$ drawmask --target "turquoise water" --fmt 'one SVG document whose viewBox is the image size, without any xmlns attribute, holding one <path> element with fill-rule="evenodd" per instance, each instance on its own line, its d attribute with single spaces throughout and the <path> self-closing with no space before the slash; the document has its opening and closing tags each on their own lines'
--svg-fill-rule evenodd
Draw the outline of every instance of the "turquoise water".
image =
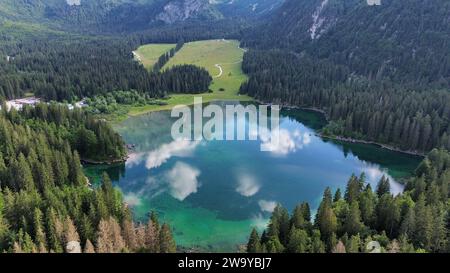
<svg viewBox="0 0 450 273">
<path fill-rule="evenodd" d="M 279 203 L 291 210 L 299 202 L 308 201 L 313 211 L 317 209 L 324 189 L 328 186 L 335 190 L 339 188 L 343 189 L 350 175 L 365 172 L 369 183 L 374 187 L 383 174 L 391 178 L 391 188 L 394 193 L 402 192 L 401 179 L 409 176 L 419 162 L 420 158 L 385 150 L 372 145 L 348 144 L 324 140 L 314 134 L 325 122 L 319 113 L 297 110 L 283 111 L 280 124 L 281 132 L 281 145 L 273 152 L 262 152 L 260 148 L 261 141 L 173 141 L 170 132 L 173 121 L 169 112 L 158 112 L 131 118 L 116 126 L 116 130 L 123 136 L 127 143 L 137 145 L 125 165 L 107 166 L 91 166 L 85 168 L 87 175 L 94 179 L 103 171 L 107 171 L 123 193 L 125 200 L 132 208 L 137 221 L 144 221 L 151 210 L 157 211 L 161 219 L 171 224 L 178 245 L 189 248 L 196 248 L 208 251 L 236 251 L 241 244 L 246 243 L 251 227 L 264 228 L 275 204 Z"/>
</svg>

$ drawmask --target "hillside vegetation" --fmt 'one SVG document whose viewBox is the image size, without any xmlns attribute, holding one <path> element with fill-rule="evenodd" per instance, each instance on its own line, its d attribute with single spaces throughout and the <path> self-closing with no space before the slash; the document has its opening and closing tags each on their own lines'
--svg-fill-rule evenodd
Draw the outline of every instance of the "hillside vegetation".
<svg viewBox="0 0 450 273">
<path fill-rule="evenodd" d="M 449 136 L 450 132 L 449 90 L 450 78 L 450 26 L 447 15 L 450 11 L 449 1 L 390 0 L 382 1 L 382 6 L 370 6 L 364 1 L 322 0 L 288 0 L 276 13 L 260 26 L 245 35 L 244 43 L 252 49 L 245 55 L 243 69 L 251 78 L 241 87 L 241 92 L 265 101 L 308 107 L 314 107 L 325 111 L 331 122 L 323 132 L 328 135 L 372 141 L 390 145 L 403 150 L 425 153 L 436 147 L 450 148 Z"/>
<path fill-rule="evenodd" d="M 89 32 L 93 33 L 104 32 L 129 32 L 146 29 L 152 26 L 157 26 L 163 24 L 171 24 L 177 22 L 182 22 L 188 20 L 210 20 L 221 19 L 223 16 L 206 0 L 97 0 L 93 1 L 83 0 L 76 1 L 62 0 L 38 0 L 34 1 L 18 0 L 4 0 L 0 5 L 0 20 L 5 19 L 18 22 L 42 24 L 51 28 L 58 29 L 70 32 Z"/>
<path fill-rule="evenodd" d="M 326 252 L 341 253 L 348 253 L 371 252 L 375 250 L 370 246 L 370 242 L 377 241 L 379 248 L 374 251 L 394 253 L 433 252 L 437 253 L 441 252 L 446 253 L 450 252 L 449 231 L 449 196 L 450 154 L 444 150 L 433 150 L 419 166 L 416 171 L 415 176 L 408 182 L 404 193 L 393 197 L 391 193 L 388 179 L 383 177 L 374 191 L 365 180 L 364 173 L 359 178 L 353 175 L 348 181 L 345 192 L 339 189 L 333 194 L 329 188 L 325 189 L 323 197 L 315 217 L 312 217 L 309 204 L 305 203 L 299 204 L 291 214 L 283 207 L 277 206 L 272 214 L 270 221 L 266 229 L 260 237 L 255 229 L 251 234 L 246 251 L 253 253 L 263 252 L 276 253 L 322 253 Z"/>
<path fill-rule="evenodd" d="M 209 40 L 205 41 L 200 41 L 185 43 L 181 49 L 169 60 L 162 70 L 168 70 L 178 66 L 187 64 L 206 69 L 212 78 L 212 82 L 209 88 L 210 92 L 203 93 L 196 90 L 191 91 L 197 95 L 175 94 L 171 94 L 168 99 L 161 100 L 161 105 L 156 104 L 144 106 L 134 107 L 130 110 L 130 115 L 137 115 L 148 111 L 165 110 L 170 110 L 173 106 L 181 104 L 189 105 L 194 103 L 194 96 L 201 96 L 204 102 L 219 100 L 236 100 L 243 101 L 250 100 L 250 97 L 238 94 L 240 85 L 246 80 L 246 76 L 242 71 L 241 67 L 244 50 L 239 47 L 239 42 L 234 40 Z M 221 71 L 218 66 L 222 67 L 222 74 L 218 76 Z M 152 48 L 152 45 L 147 46 Z"/>
</svg>

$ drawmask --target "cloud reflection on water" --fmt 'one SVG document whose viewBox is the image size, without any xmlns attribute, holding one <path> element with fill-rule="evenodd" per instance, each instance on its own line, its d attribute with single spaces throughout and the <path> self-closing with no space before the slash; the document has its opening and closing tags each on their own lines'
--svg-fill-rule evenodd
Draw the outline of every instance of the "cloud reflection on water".
<svg viewBox="0 0 450 273">
<path fill-rule="evenodd" d="M 140 164 L 142 161 L 145 155 L 145 153 L 130 153 L 126 162 L 125 161 L 125 165 L 127 168 L 131 168 Z"/>
<path fill-rule="evenodd" d="M 267 212 L 272 213 L 274 210 L 277 204 L 277 202 L 273 201 L 264 200 L 260 200 L 259 199 L 258 204 L 263 212 Z"/>
<path fill-rule="evenodd" d="M 173 156 L 181 156 L 185 157 L 190 155 L 195 149 L 200 142 L 199 141 L 179 140 L 174 140 L 173 142 L 166 144 L 161 145 L 160 148 L 157 149 L 148 153 L 146 161 L 146 168 L 151 169 L 159 167 L 166 162 Z"/>
<path fill-rule="evenodd" d="M 197 169 L 185 163 L 181 162 L 177 162 L 173 168 L 168 172 L 166 174 L 167 181 L 169 185 L 170 189 L 170 194 L 175 198 L 182 201 L 186 198 L 193 193 L 196 193 L 200 185 L 198 179 L 201 172 Z"/>
<path fill-rule="evenodd" d="M 261 186 L 260 186 L 255 177 L 252 176 L 248 174 L 239 174 L 237 178 L 238 180 L 238 187 L 237 185 L 236 191 L 243 196 L 248 197 L 250 197 L 254 195 L 259 191 Z"/>
<path fill-rule="evenodd" d="M 138 194 L 131 192 L 124 194 L 124 202 L 130 206 L 133 207 L 140 206 L 142 203 L 141 198 Z"/>
<path fill-rule="evenodd" d="M 361 172 L 364 172 L 369 182 L 376 185 L 382 177 L 383 175 L 389 179 L 390 185 L 390 189 L 392 194 L 397 195 L 403 192 L 404 188 L 404 186 L 395 181 L 395 179 L 391 176 L 387 174 L 385 170 L 380 169 L 378 166 L 374 165 L 364 162 L 364 166 L 361 168 Z"/>
<path fill-rule="evenodd" d="M 310 144 L 312 140 L 310 135 L 307 132 L 303 133 L 299 130 L 289 131 L 288 129 L 280 128 L 279 131 L 279 142 L 273 144 L 271 140 L 275 138 L 275 132 L 271 131 L 264 130 L 260 130 L 260 137 L 262 144 L 266 150 L 270 150 L 273 155 L 280 156 L 285 156 L 291 153 L 297 152 L 299 150 Z"/>
</svg>

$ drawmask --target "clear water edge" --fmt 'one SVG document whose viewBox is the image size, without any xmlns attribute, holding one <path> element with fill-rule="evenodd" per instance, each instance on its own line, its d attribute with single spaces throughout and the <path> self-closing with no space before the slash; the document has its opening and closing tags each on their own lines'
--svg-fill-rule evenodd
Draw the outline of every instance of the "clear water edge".
<svg viewBox="0 0 450 273">
<path fill-rule="evenodd" d="M 98 181 L 102 172 L 106 171 L 123 193 L 126 202 L 132 207 L 135 219 L 139 221 L 145 221 L 150 211 L 154 210 L 158 213 L 162 221 L 166 221 L 172 226 L 177 244 L 183 247 L 215 252 L 237 251 L 240 245 L 245 244 L 252 226 L 262 230 L 267 223 L 270 212 L 275 203 L 280 203 L 291 211 L 296 204 L 305 201 L 309 202 L 314 212 L 320 202 L 324 189 L 328 186 L 334 190 L 338 188 L 345 189 L 345 185 L 351 174 L 367 173 L 367 182 L 374 187 L 382 175 L 389 175 L 393 192 L 401 192 L 402 186 L 398 181 L 409 176 L 422 158 L 386 150 L 373 145 L 349 143 L 321 139 L 313 133 L 326 123 L 321 114 L 312 111 L 290 110 L 282 112 L 281 125 L 287 144 L 274 153 L 260 152 L 260 141 L 244 141 L 178 142 L 171 139 L 170 130 L 173 120 L 168 112 L 157 112 L 130 118 L 117 125 L 116 129 L 124 138 L 127 143 L 136 144 L 136 149 L 125 164 L 106 166 L 85 166 L 85 172 L 92 181 Z"/>
</svg>

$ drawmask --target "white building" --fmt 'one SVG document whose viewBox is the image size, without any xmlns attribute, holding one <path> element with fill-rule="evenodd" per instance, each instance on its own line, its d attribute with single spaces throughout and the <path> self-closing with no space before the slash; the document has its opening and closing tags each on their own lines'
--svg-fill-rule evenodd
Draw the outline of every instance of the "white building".
<svg viewBox="0 0 450 273">
<path fill-rule="evenodd" d="M 41 100 L 38 98 L 34 97 L 30 97 L 28 98 L 16 99 L 14 100 L 6 101 L 6 106 L 8 111 L 12 108 L 16 109 L 17 110 L 21 110 L 25 105 L 29 105 L 33 106 L 40 102 Z M 1 105 L 0 107 L 1 109 Z"/>
</svg>

